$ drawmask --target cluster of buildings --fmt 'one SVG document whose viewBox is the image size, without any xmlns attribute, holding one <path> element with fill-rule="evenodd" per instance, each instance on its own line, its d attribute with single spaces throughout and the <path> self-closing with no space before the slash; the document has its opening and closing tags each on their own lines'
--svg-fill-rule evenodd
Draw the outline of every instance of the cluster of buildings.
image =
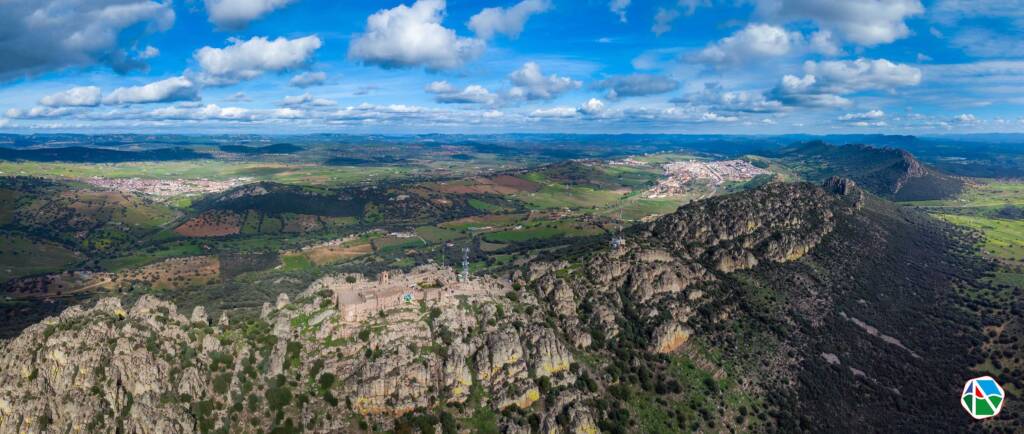
<svg viewBox="0 0 1024 434">
<path fill-rule="evenodd" d="M 748 181 L 759 175 L 764 175 L 772 173 L 764 169 L 759 168 L 744 160 L 728 160 L 707 162 L 691 160 L 687 161 L 669 163 L 664 166 L 667 177 L 661 181 L 644 195 L 650 198 L 670 197 L 686 193 L 688 186 L 696 182 L 700 182 L 715 186 L 730 181 Z"/>
<path fill-rule="evenodd" d="M 380 312 L 408 305 L 415 306 L 421 301 L 442 303 L 451 300 L 457 295 L 502 295 L 511 289 L 509 282 L 487 277 L 476 277 L 460 276 L 451 269 L 439 267 L 435 265 L 426 265 L 415 268 L 406 274 L 396 270 L 381 272 L 376 279 L 366 279 L 359 275 L 337 275 L 323 277 L 312 284 L 309 290 L 313 292 L 329 289 L 342 321 L 349 323 L 360 322 Z"/>
<path fill-rule="evenodd" d="M 250 178 L 237 178 L 225 181 L 219 181 L 204 179 L 183 179 L 169 180 L 134 178 L 113 178 L 91 177 L 82 179 L 83 182 L 100 187 L 123 192 L 135 192 L 164 197 L 202 193 L 214 193 L 224 191 L 251 182 Z"/>
</svg>

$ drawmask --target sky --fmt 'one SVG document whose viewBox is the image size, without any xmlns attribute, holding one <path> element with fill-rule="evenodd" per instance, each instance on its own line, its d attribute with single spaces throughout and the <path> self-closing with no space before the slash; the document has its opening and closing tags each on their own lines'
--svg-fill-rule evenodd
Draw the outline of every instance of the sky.
<svg viewBox="0 0 1024 434">
<path fill-rule="evenodd" d="M 928 134 L 1024 131 L 1024 0 L 474 0 L 358 1 L 308 0 L 4 0 L 0 8 L 0 132 L 185 133 L 499 133 L 503 132 L 787 134 L 861 133 Z"/>
</svg>

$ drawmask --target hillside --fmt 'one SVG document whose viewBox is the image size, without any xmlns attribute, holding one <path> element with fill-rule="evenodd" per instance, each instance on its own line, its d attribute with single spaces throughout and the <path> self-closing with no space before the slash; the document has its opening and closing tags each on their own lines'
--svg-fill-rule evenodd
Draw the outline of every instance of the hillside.
<svg viewBox="0 0 1024 434">
<path fill-rule="evenodd" d="M 819 141 L 812 141 L 781 150 L 779 156 L 794 167 L 799 174 L 810 180 L 821 180 L 833 176 L 849 178 L 872 193 L 897 201 L 934 200 L 952 197 L 960 193 L 965 185 L 963 181 L 920 163 L 914 156 L 905 150 L 894 148 L 882 148 L 857 144 L 838 146 Z"/>
<path fill-rule="evenodd" d="M 136 151 L 132 151 L 78 146 L 71 147 L 26 149 L 18 149 L 0 148 L 0 160 L 18 160 L 44 162 L 106 163 L 136 162 L 149 161 L 166 161 L 212 159 L 212 155 L 187 148 L 178 147 Z"/>
<path fill-rule="evenodd" d="M 270 145 L 260 146 L 232 145 L 222 145 L 218 148 L 224 152 L 237 154 L 252 155 L 279 154 L 290 154 L 302 151 L 305 148 L 289 143 L 279 143 Z"/>
<path fill-rule="evenodd" d="M 239 426 L 242 431 L 295 431 L 428 430 L 439 424 L 442 431 L 531 432 L 811 431 L 948 431 L 965 427 L 968 420 L 954 397 L 979 356 L 971 350 L 981 338 L 980 314 L 953 306 L 959 302 L 953 286 L 969 286 L 988 266 L 973 257 L 966 240 L 948 225 L 866 194 L 848 180 L 832 178 L 822 186 L 772 183 L 752 190 L 692 203 L 669 215 L 628 230 L 620 247 L 580 244 L 534 260 L 505 278 L 475 277 L 471 283 L 456 282 L 453 272 L 428 267 L 376 280 L 350 274 L 320 278 L 292 303 L 284 296 L 258 316 L 211 320 L 202 308 L 185 318 L 171 305 L 146 295 L 129 307 L 109 298 L 88 309 L 76 307 L 34 326 L 0 348 L 0 432 L 34 429 L 109 431 L 211 432 Z M 389 295 L 365 306 L 353 288 Z M 404 291 L 414 295 L 411 303 L 397 299 Z"/>
</svg>

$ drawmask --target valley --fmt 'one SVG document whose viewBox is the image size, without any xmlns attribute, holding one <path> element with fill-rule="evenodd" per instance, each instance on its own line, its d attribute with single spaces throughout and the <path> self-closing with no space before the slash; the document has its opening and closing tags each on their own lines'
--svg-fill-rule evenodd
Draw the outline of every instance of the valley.
<svg viewBox="0 0 1024 434">
<path fill-rule="evenodd" d="M 1012 398 L 1020 395 L 1019 298 L 1024 237 L 1016 207 L 1024 204 L 1024 191 L 1016 181 L 955 177 L 921 163 L 908 153 L 863 147 L 832 149 L 813 144 L 734 156 L 686 148 L 623 156 L 554 160 L 527 155 L 515 166 L 488 164 L 469 148 L 439 172 L 412 165 L 393 166 L 397 156 L 353 166 L 306 165 L 310 148 L 292 145 L 279 154 L 227 148 L 247 157 L 218 155 L 186 169 L 177 162 L 122 163 L 101 178 L 96 163 L 6 162 L 0 188 L 2 234 L 8 242 L 0 252 L 2 333 L 13 353 L 4 364 L 32 358 L 38 371 L 9 371 L 18 389 L 0 390 L 0 401 L 23 408 L 49 408 L 43 416 L 17 413 L 18 420 L 102 428 L 158 425 L 172 431 L 214 431 L 243 426 L 256 430 L 399 431 L 427 424 L 485 432 L 553 430 L 622 432 L 842 430 L 842 419 L 855 415 L 865 426 L 886 427 L 898 413 L 905 427 L 956 425 L 961 414 L 941 400 L 940 383 L 912 383 L 901 371 L 952 381 L 976 371 L 999 375 Z M 44 383 L 99 416 L 75 420 L 68 409 L 13 399 Z M 84 351 L 78 342 L 93 348 L 75 361 L 94 360 L 93 375 L 71 386 L 66 379 L 67 355 Z M 929 403 L 911 410 L 891 402 L 894 388 L 903 399 Z M 117 345 L 108 348 L 85 333 L 117 336 Z M 864 413 L 839 396 L 877 403 Z M 131 403 L 96 399 L 110 393 L 131 396 Z M 1021 421 L 1008 417 L 992 427 L 1010 429 Z M 157 371 L 125 370 L 130 359 Z M 29 354 L 39 344 L 49 348 L 39 356 Z M 386 392 L 408 382 L 417 386 Z"/>
</svg>

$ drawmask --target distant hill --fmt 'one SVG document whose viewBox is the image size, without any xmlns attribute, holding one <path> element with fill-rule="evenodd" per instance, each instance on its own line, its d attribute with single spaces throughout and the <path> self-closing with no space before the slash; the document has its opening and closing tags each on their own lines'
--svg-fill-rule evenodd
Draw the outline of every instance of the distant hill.
<svg viewBox="0 0 1024 434">
<path fill-rule="evenodd" d="M 958 195 L 964 188 L 963 180 L 922 164 L 910 153 L 902 149 L 856 144 L 837 146 L 820 141 L 812 141 L 782 149 L 779 155 L 790 163 L 805 178 L 817 181 L 833 176 L 848 177 L 870 192 L 896 201 L 933 200 L 949 198 Z"/>
<path fill-rule="evenodd" d="M 136 162 L 141 161 L 167 161 L 205 159 L 213 159 L 212 155 L 185 148 L 177 147 L 138 151 L 128 151 L 74 146 L 70 147 L 35 149 L 16 149 L 0 148 L 0 160 L 16 161 L 18 160 L 44 162 L 104 163 Z"/>
<path fill-rule="evenodd" d="M 263 146 L 228 145 L 219 146 L 220 151 L 237 154 L 254 155 L 277 154 L 290 154 L 302 151 L 305 148 L 289 143 L 280 143 Z"/>
</svg>

